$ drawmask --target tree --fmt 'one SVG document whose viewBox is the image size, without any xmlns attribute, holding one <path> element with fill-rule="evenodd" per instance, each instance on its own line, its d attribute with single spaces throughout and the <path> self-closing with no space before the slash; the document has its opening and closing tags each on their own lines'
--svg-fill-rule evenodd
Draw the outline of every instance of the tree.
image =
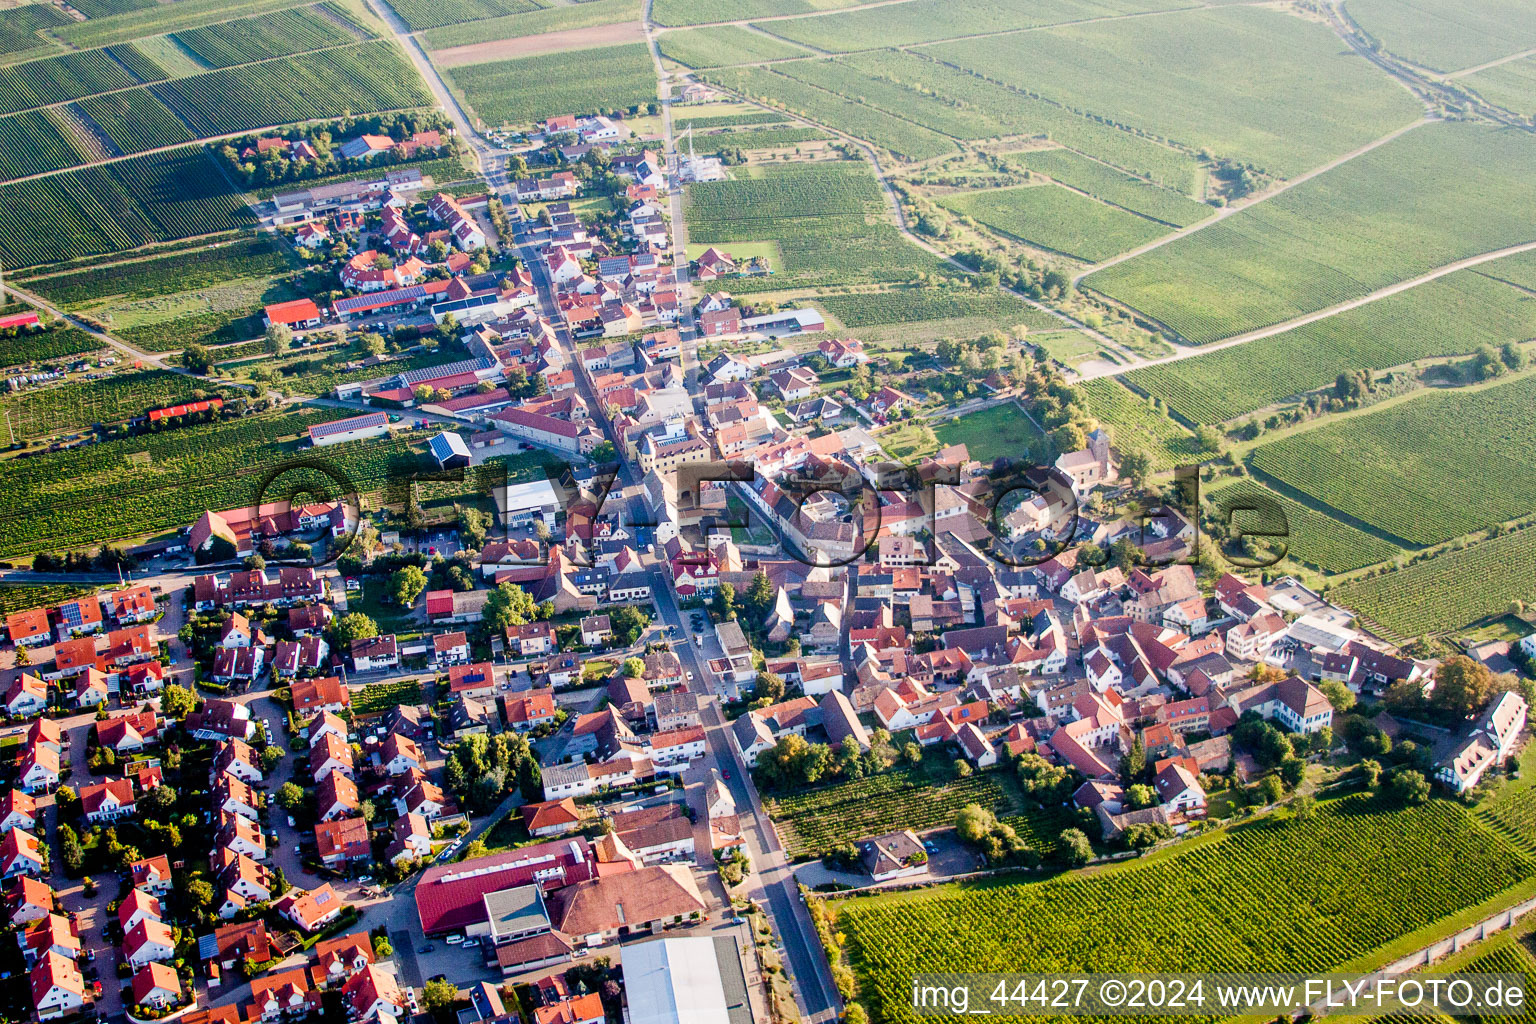
<svg viewBox="0 0 1536 1024">
<path fill-rule="evenodd" d="M 745 599 L 745 604 L 749 614 L 755 620 L 761 621 L 773 605 L 775 597 L 775 591 L 769 578 L 765 572 L 760 570 L 754 575 Z"/>
<path fill-rule="evenodd" d="M 264 335 L 263 350 L 269 354 L 276 355 L 286 351 L 293 340 L 293 331 L 288 325 L 281 323 L 273 323 L 267 329 Z"/>
<path fill-rule="evenodd" d="M 1057 856 L 1067 867 L 1080 867 L 1092 860 L 1093 852 L 1091 844 L 1086 834 L 1081 829 L 1071 828 L 1063 831 L 1060 835 Z"/>
<path fill-rule="evenodd" d="M 372 799 L 362 800 L 360 807 L 360 814 L 364 821 L 371 824 L 375 821 L 377 814 L 377 808 L 375 803 Z"/>
<path fill-rule="evenodd" d="M 275 745 L 270 745 L 261 752 L 262 769 L 265 774 L 270 774 L 283 760 L 284 754 L 281 748 Z"/>
<path fill-rule="evenodd" d="M 753 689 L 753 701 L 765 701 L 770 704 L 775 703 L 783 699 L 786 689 L 783 679 L 776 674 L 764 671 L 757 674 Z"/>
<path fill-rule="evenodd" d="M 423 988 L 421 1003 L 424 1010 L 440 1021 L 450 1020 L 452 1009 L 458 995 L 458 988 L 450 982 L 433 979 L 426 982 Z"/>
<path fill-rule="evenodd" d="M 397 604 L 407 608 L 411 607 L 428 585 L 428 579 L 420 567 L 408 565 L 399 569 L 392 575 L 390 583 L 390 593 Z"/>
<path fill-rule="evenodd" d="M 372 618 L 360 612 L 351 612 L 334 620 L 330 628 L 333 641 L 339 646 L 349 647 L 353 640 L 372 638 L 379 635 L 377 624 Z"/>
<path fill-rule="evenodd" d="M 137 808 L 156 816 L 166 813 L 176 804 L 177 794 L 173 788 L 163 785 L 157 785 L 139 798 L 136 804 Z"/>
<path fill-rule="evenodd" d="M 1052 441 L 1059 452 L 1068 453 L 1083 450 L 1086 446 L 1087 441 L 1085 433 L 1077 424 L 1067 423 L 1057 428 L 1052 434 Z"/>
<path fill-rule="evenodd" d="M 533 598 L 526 590 L 510 582 L 503 582 L 491 592 L 484 608 L 482 622 L 493 635 L 504 634 L 509 627 L 526 624 L 536 617 L 536 607 Z"/>
<path fill-rule="evenodd" d="M 182 366 L 192 373 L 199 375 L 206 375 L 212 367 L 214 359 L 208 348 L 200 344 L 191 344 L 184 349 L 181 358 Z"/>
<path fill-rule="evenodd" d="M 1149 455 L 1144 451 L 1138 448 L 1129 448 L 1121 451 L 1121 458 L 1119 470 L 1120 476 L 1129 481 L 1134 487 L 1144 487 L 1152 471 L 1152 463 Z"/>
<path fill-rule="evenodd" d="M 1130 787 L 1126 793 L 1132 809 L 1140 809 L 1150 807 L 1158 802 L 1156 794 L 1152 786 L 1145 784 L 1137 784 Z"/>
<path fill-rule="evenodd" d="M 1404 769 L 1394 773 L 1389 783 L 1389 790 L 1394 800 L 1404 806 L 1424 803 L 1430 796 L 1430 783 L 1419 771 Z"/>
<path fill-rule="evenodd" d="M 624 661 L 621 668 L 623 675 L 627 678 L 636 679 L 643 676 L 645 668 L 643 660 L 637 657 L 630 657 Z"/>
<path fill-rule="evenodd" d="M 212 906 L 215 894 L 212 885 L 203 879 L 194 879 L 186 885 L 186 893 L 193 906 L 201 910 L 205 910 Z"/>
<path fill-rule="evenodd" d="M 1145 774 L 1147 766 L 1144 745 L 1139 734 L 1134 740 L 1131 749 L 1122 758 L 1119 767 L 1119 771 L 1122 782 L 1128 785 L 1141 778 Z"/>
<path fill-rule="evenodd" d="M 304 789 L 294 782 L 288 782 L 281 787 L 275 797 L 276 802 L 285 810 L 291 813 L 295 812 L 303 805 L 306 795 Z"/>
<path fill-rule="evenodd" d="M 1284 785 L 1280 778 L 1273 774 L 1264 778 L 1255 788 L 1255 794 L 1261 804 L 1269 805 L 1277 802 L 1284 796 Z"/>
<path fill-rule="evenodd" d="M 633 606 L 623 606 L 609 613 L 610 626 L 618 643 L 625 646 L 633 645 L 650 622 L 650 616 L 640 609 Z"/>
<path fill-rule="evenodd" d="M 1493 694 L 1494 682 L 1492 674 L 1486 666 L 1463 655 L 1457 655 L 1444 662 L 1437 671 L 1435 688 L 1429 700 L 1431 708 L 1445 715 L 1463 718 L 1470 716 L 1485 706 Z"/>
<path fill-rule="evenodd" d="M 961 841 L 973 845 L 979 843 L 992 829 L 997 823 L 995 814 L 978 804 L 973 803 L 965 806 L 957 813 L 955 822 L 956 832 Z"/>
<path fill-rule="evenodd" d="M 713 603 L 713 611 L 724 621 L 733 621 L 736 617 L 734 586 L 728 582 L 721 581 L 718 586 Z"/>
<path fill-rule="evenodd" d="M 161 692 L 161 713 L 168 718 L 183 720 L 195 709 L 197 702 L 195 694 L 188 688 L 175 684 L 168 684 Z"/>
<path fill-rule="evenodd" d="M 1349 712 L 1356 704 L 1355 695 L 1342 683 L 1332 680 L 1327 680 L 1318 684 L 1318 689 L 1327 697 L 1335 712 L 1341 714 Z"/>
<path fill-rule="evenodd" d="M 459 534 L 466 547 L 477 549 L 483 546 L 488 528 L 488 515 L 481 510 L 470 506 L 456 506 Z"/>
<path fill-rule="evenodd" d="M 1363 759 L 1356 767 L 1357 774 L 1365 788 L 1374 789 L 1379 783 L 1382 772 L 1382 765 L 1374 759 Z"/>
<path fill-rule="evenodd" d="M 387 959 L 393 955 L 393 947 L 386 935 L 381 934 L 373 936 L 372 945 L 375 959 L 380 960 Z"/>
<path fill-rule="evenodd" d="M 369 332 L 361 337 L 359 343 L 363 351 L 372 356 L 379 356 L 383 354 L 386 348 L 387 344 L 383 336 L 375 332 Z"/>
<path fill-rule="evenodd" d="M 1291 803 L 1293 819 L 1303 821 L 1312 819 L 1316 817 L 1316 799 L 1309 795 L 1303 795 L 1295 798 Z"/>
<path fill-rule="evenodd" d="M 1294 756 L 1282 759 L 1278 769 L 1280 777 L 1287 789 L 1293 790 L 1302 782 L 1305 776 L 1305 762 Z"/>
</svg>

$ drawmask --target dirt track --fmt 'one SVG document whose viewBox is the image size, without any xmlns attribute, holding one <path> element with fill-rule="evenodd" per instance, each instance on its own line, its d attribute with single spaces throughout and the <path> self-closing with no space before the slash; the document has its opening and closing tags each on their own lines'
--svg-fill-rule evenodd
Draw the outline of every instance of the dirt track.
<svg viewBox="0 0 1536 1024">
<path fill-rule="evenodd" d="M 636 21 L 546 33 L 503 40 L 471 44 L 432 51 L 432 59 L 440 66 L 446 68 L 511 59 L 538 54 L 645 41 L 643 27 Z"/>
</svg>

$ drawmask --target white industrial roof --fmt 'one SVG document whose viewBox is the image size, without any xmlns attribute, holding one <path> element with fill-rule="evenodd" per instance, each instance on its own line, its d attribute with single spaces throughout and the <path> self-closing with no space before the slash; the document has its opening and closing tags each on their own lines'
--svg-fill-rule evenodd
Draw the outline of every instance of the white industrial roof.
<svg viewBox="0 0 1536 1024">
<path fill-rule="evenodd" d="M 707 936 L 654 940 L 623 946 L 622 965 L 632 1024 L 731 1024 L 713 940 Z"/>
</svg>

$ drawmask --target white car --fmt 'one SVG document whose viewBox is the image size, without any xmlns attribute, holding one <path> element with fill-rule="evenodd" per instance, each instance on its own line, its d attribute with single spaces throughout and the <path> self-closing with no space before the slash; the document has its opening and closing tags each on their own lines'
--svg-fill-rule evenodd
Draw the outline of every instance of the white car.
<svg viewBox="0 0 1536 1024">
<path fill-rule="evenodd" d="M 287 815 L 287 823 L 289 827 L 296 827 L 296 819 L 291 815 Z"/>
<path fill-rule="evenodd" d="M 454 933 L 446 937 L 445 942 L 450 945 L 458 945 L 465 942 L 465 938 L 462 934 Z"/>
</svg>

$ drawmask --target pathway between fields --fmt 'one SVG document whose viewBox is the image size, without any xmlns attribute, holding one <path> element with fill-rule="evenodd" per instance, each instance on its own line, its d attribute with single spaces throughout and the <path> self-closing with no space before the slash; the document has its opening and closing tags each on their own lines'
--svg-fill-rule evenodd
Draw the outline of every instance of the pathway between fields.
<svg viewBox="0 0 1536 1024">
<path fill-rule="evenodd" d="M 1532 48 L 1472 67 L 1459 70 L 1440 76 L 1446 80 L 1452 80 L 1471 75 L 1531 56 L 1536 56 L 1536 48 Z"/>
<path fill-rule="evenodd" d="M 1279 334 L 1346 312 L 1433 281 L 1453 273 L 1506 257 L 1536 250 L 1536 241 L 1532 241 L 1485 253 L 1442 266 L 1417 277 L 1397 282 L 1363 296 L 1279 323 L 1239 334 L 1202 346 L 1181 346 L 1174 355 L 1152 358 L 1140 358 L 1134 365 L 1085 370 L 1077 375 L 1078 381 L 1116 375 L 1136 369 L 1175 362 Z"/>
<path fill-rule="evenodd" d="M 1311 179 L 1334 169 L 1394 140 L 1423 125 L 1437 122 L 1442 119 L 1432 116 L 1427 116 L 1391 132 L 1264 192 L 1222 208 L 1213 216 L 1188 227 L 1170 233 L 1144 245 L 1127 251 L 1078 273 L 1073 279 L 1074 286 L 1089 275 L 1156 249 L 1177 239 L 1186 237 L 1213 225 L 1236 213 L 1273 198 Z"/>
</svg>

